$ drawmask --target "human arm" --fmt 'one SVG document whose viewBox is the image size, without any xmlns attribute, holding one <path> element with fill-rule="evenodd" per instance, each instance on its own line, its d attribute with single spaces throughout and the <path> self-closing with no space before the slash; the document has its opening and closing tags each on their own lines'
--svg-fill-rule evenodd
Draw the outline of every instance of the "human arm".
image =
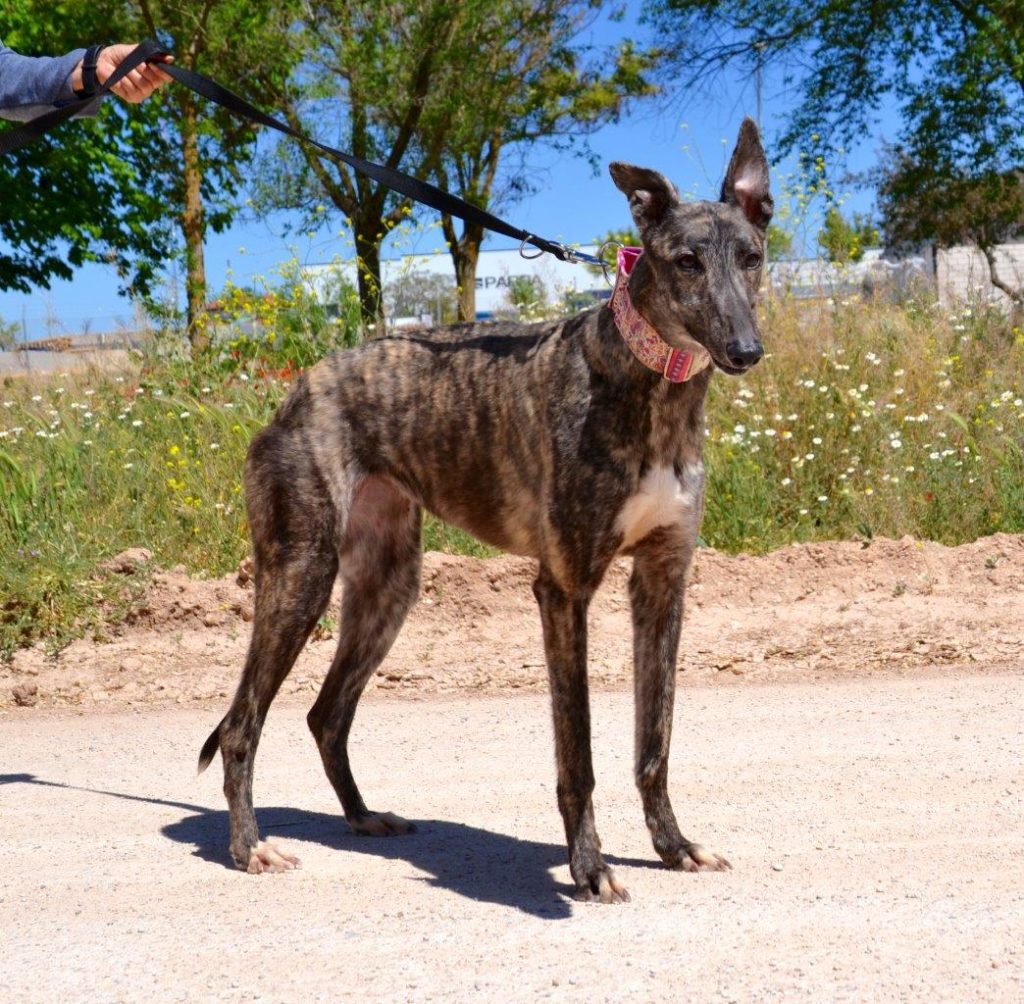
<svg viewBox="0 0 1024 1004">
<path fill-rule="evenodd" d="M 80 65 L 86 50 L 78 49 L 59 57 L 24 57 L 0 43 L 0 116 L 26 121 L 50 110 L 54 107 L 74 100 L 72 76 L 76 67 Z"/>
<path fill-rule="evenodd" d="M 83 86 L 83 60 L 88 50 L 77 49 L 62 57 L 31 57 L 18 54 L 0 43 L 0 117 L 25 121 L 75 100 Z M 114 93 L 128 102 L 138 103 L 171 79 L 152 64 L 143 64 L 131 72 L 113 88 Z M 117 44 L 102 48 L 97 57 L 95 78 L 98 84 L 104 83 L 125 57 L 136 48 L 131 44 Z"/>
</svg>

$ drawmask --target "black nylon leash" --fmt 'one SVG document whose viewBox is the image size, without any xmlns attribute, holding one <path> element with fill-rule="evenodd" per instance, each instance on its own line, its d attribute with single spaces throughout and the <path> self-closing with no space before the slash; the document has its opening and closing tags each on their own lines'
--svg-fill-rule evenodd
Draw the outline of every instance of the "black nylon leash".
<svg viewBox="0 0 1024 1004">
<path fill-rule="evenodd" d="M 529 233 L 430 183 L 415 178 L 387 166 L 357 157 L 309 138 L 287 124 L 265 113 L 246 100 L 205 75 L 174 64 L 160 62 L 159 69 L 197 94 L 240 116 L 308 144 L 390 189 L 426 206 L 519 241 L 521 255 L 527 244 L 567 262 L 592 264 L 603 268 L 605 263 L 599 258 Z M 142 63 L 170 54 L 155 41 L 149 40 L 142 43 L 119 64 L 116 70 L 92 96 L 37 117 L 18 129 L 0 133 L 0 155 L 8 153 L 37 139 L 67 119 L 85 110 L 92 110 L 103 96 L 110 93 L 117 82 Z"/>
</svg>

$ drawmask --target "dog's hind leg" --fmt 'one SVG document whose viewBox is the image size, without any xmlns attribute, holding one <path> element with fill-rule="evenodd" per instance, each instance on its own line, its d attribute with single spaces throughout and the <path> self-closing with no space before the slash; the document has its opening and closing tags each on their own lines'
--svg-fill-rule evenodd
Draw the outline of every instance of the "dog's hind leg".
<svg viewBox="0 0 1024 1004">
<path fill-rule="evenodd" d="M 668 795 L 667 781 L 674 701 L 677 654 L 681 626 L 686 573 L 689 563 L 688 549 L 677 545 L 674 529 L 662 529 L 654 532 L 634 554 L 634 568 L 629 584 L 634 632 L 636 743 L 635 776 L 641 795 L 646 821 L 656 850 L 668 867 L 689 871 L 722 870 L 731 868 L 727 860 L 686 839 L 680 832 Z"/>
<path fill-rule="evenodd" d="M 339 647 L 317 699 L 307 717 L 329 779 L 340 800 L 347 822 L 357 834 L 383 836 L 411 832 L 414 826 L 392 813 L 368 811 L 351 772 L 347 744 L 357 704 L 368 680 L 386 656 L 418 594 L 421 562 L 421 511 L 394 483 L 383 477 L 370 476 L 359 486 L 343 536 L 340 553 L 343 592 Z"/>
<path fill-rule="evenodd" d="M 557 764 L 557 798 L 566 832 L 570 867 L 579 900 L 612 903 L 629 901 L 629 894 L 602 858 L 591 797 L 594 788 L 587 675 L 587 612 L 590 595 L 574 595 L 566 592 L 543 567 L 533 587 L 540 610 L 552 700 Z"/>
<path fill-rule="evenodd" d="M 240 683 L 228 713 L 204 746 L 199 765 L 202 771 L 220 746 L 224 767 L 224 790 L 229 805 L 230 851 L 237 866 L 252 873 L 282 871 L 297 866 L 297 859 L 260 840 L 253 805 L 252 787 L 255 753 L 270 704 L 328 603 L 338 567 L 334 510 L 308 453 L 289 431 L 271 425 L 252 441 L 246 473 L 248 513 L 253 538 L 255 575 L 255 612 L 252 637 Z"/>
</svg>

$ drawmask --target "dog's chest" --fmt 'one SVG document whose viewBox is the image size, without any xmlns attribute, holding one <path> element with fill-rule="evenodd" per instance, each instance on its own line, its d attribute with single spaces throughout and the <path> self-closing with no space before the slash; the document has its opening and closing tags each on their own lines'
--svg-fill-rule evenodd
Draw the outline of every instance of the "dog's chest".
<svg viewBox="0 0 1024 1004">
<path fill-rule="evenodd" d="M 704 471 L 701 462 L 689 462 L 683 465 L 680 477 L 672 466 L 660 466 L 649 469 L 643 477 L 636 492 L 627 499 L 616 519 L 616 529 L 623 537 L 620 550 L 628 549 L 659 527 L 691 524 L 698 515 L 703 487 Z"/>
</svg>

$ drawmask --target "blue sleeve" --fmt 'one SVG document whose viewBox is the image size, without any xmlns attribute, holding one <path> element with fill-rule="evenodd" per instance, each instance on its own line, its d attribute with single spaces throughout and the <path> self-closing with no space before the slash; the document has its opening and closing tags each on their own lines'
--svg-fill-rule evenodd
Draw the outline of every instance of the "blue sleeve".
<svg viewBox="0 0 1024 1004">
<path fill-rule="evenodd" d="M 85 54 L 85 49 L 79 49 L 59 57 L 30 57 L 20 55 L 0 43 L 0 117 L 27 121 L 75 98 L 70 81 L 72 71 Z"/>
</svg>

